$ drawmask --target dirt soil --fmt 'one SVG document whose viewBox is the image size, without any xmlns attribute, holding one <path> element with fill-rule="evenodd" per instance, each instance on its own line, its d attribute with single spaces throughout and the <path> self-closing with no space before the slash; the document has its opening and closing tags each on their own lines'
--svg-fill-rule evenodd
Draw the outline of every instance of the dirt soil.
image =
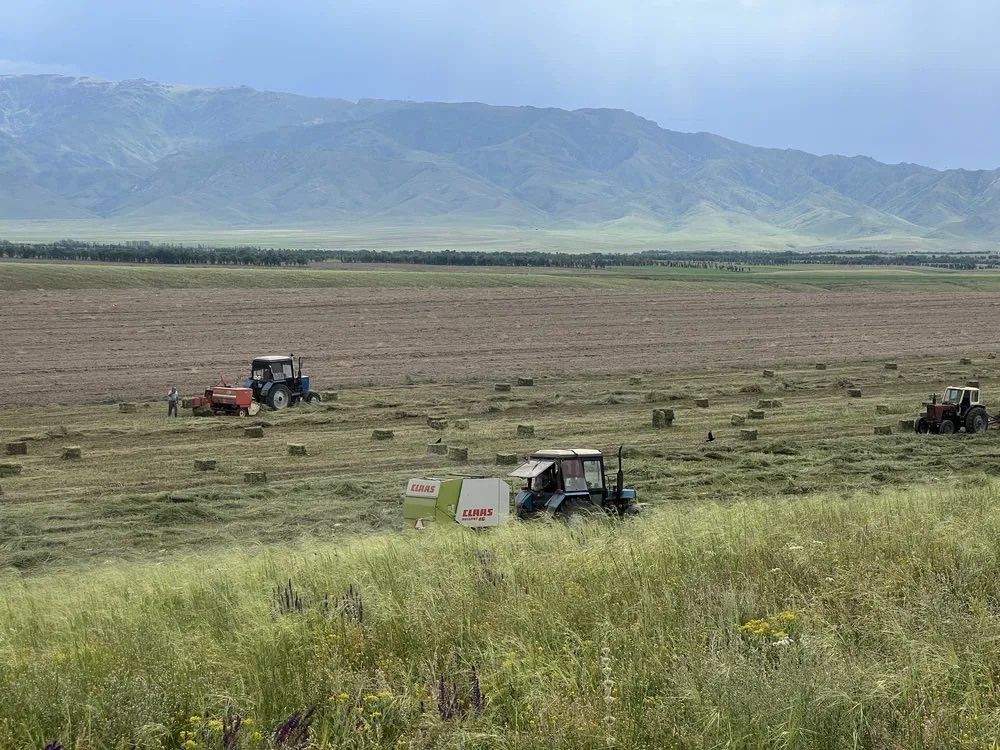
<svg viewBox="0 0 1000 750">
<path fill-rule="evenodd" d="M 183 393 L 194 393 L 224 377 L 231 382 L 244 375 L 252 355 L 293 352 L 302 356 L 317 388 L 428 377 L 440 380 L 550 373 L 604 373 L 759 365 L 956 352 L 970 357 L 1000 344 L 1000 299 L 989 293 L 964 293 L 959 307 L 951 292 L 698 292 L 566 289 L 541 291 L 498 289 L 333 289 L 243 290 L 239 289 L 31 291 L 5 293 L 0 338 L 5 374 L 0 404 L 71 402 L 157 398 L 175 383 Z M 955 310 L 975 311 L 973 325 L 959 323 Z"/>
</svg>

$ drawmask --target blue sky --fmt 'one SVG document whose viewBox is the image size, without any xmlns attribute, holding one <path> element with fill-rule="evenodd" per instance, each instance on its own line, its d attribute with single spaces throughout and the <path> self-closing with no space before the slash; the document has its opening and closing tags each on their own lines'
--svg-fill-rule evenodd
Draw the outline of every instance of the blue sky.
<svg viewBox="0 0 1000 750">
<path fill-rule="evenodd" d="M 566 107 L 621 107 L 676 130 L 709 131 L 756 145 L 800 148 L 817 153 L 866 154 L 887 162 L 910 161 L 938 167 L 1000 168 L 1000 44 L 1000 4 L 991 0 L 617 0 L 396 0 L 161 0 L 0 0 L 0 73 L 61 72 L 110 79 L 140 78 L 189 84 L 240 85 L 335 97 L 462 101 Z"/>
</svg>

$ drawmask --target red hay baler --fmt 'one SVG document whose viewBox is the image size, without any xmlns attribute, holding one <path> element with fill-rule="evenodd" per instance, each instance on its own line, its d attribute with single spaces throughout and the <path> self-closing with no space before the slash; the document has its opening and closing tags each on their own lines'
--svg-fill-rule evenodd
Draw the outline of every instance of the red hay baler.
<svg viewBox="0 0 1000 750">
<path fill-rule="evenodd" d="M 197 412 L 200 408 L 209 410 L 214 414 L 229 414 L 241 416 L 255 416 L 260 410 L 260 404 L 253 399 L 253 389 L 244 387 L 232 387 L 221 380 L 218 384 L 206 389 L 203 396 L 196 396 L 190 399 L 190 406 Z"/>
</svg>

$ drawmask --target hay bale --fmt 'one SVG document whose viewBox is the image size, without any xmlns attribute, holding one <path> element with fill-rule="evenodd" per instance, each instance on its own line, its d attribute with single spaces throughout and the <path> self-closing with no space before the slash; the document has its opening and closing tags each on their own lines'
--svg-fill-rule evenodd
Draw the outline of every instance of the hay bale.
<svg viewBox="0 0 1000 750">
<path fill-rule="evenodd" d="M 884 369 L 889 370 L 897 370 L 899 365 L 895 362 L 886 362 L 884 365 Z"/>
<path fill-rule="evenodd" d="M 900 430 L 914 431 L 914 422 L 916 418 L 912 419 L 902 419 L 898 421 L 898 426 Z"/>
<path fill-rule="evenodd" d="M 123 402 L 118 404 L 119 412 L 122 413 L 137 413 L 137 405 L 134 403 Z"/>
<path fill-rule="evenodd" d="M 534 425 L 524 424 L 518 424 L 516 428 L 516 435 L 519 437 L 534 437 L 535 433 Z"/>
<path fill-rule="evenodd" d="M 978 379 L 966 380 L 966 387 L 976 388 L 980 388 L 980 382 Z"/>
<path fill-rule="evenodd" d="M 454 429 L 459 430 L 467 430 L 470 424 L 468 419 L 460 419 L 455 421 L 453 424 Z"/>
<path fill-rule="evenodd" d="M 447 456 L 449 460 L 452 460 L 458 462 L 463 462 L 468 460 L 468 447 L 448 446 Z"/>
<path fill-rule="evenodd" d="M 996 353 L 991 353 L 987 355 L 987 359 L 994 360 L 998 357 L 997 356 Z"/>
<path fill-rule="evenodd" d="M 655 391 L 655 390 L 647 393 L 644 397 L 645 402 L 650 403 L 657 403 L 662 402 L 667 400 L 667 395 L 660 391 Z"/>
<path fill-rule="evenodd" d="M 442 430 L 446 429 L 449 423 L 446 418 L 436 417 L 428 417 L 427 422 L 428 426 L 435 430 Z"/>
<path fill-rule="evenodd" d="M 748 410 L 747 418 L 754 420 L 759 420 L 765 418 L 765 414 L 764 410 L 760 409 L 754 409 L 752 408 Z"/>
<path fill-rule="evenodd" d="M 858 398 L 862 397 L 862 390 L 859 388 L 849 388 L 847 391 L 848 396 L 852 398 Z"/>
<path fill-rule="evenodd" d="M 700 408 L 709 408 L 709 398 L 695 398 L 695 405 Z"/>
<path fill-rule="evenodd" d="M 244 428 L 244 436 L 248 438 L 264 438 L 264 430 L 262 426 L 252 426 Z"/>
<path fill-rule="evenodd" d="M 82 458 L 82 448 L 78 446 L 67 446 L 63 448 L 61 455 L 62 459 L 76 460 Z"/>
<path fill-rule="evenodd" d="M 973 361 L 969 358 L 961 358 L 960 360 L 960 364 L 965 365 L 971 365 Z"/>
<path fill-rule="evenodd" d="M 339 392 L 337 391 L 328 390 L 320 392 L 320 396 L 323 402 L 331 401 L 330 402 L 338 401 L 339 397 Z"/>
<path fill-rule="evenodd" d="M 828 366 L 824 363 L 816 363 L 815 365 L 815 369 L 818 370 L 826 370 Z"/>
<path fill-rule="evenodd" d="M 878 425 L 874 427 L 874 435 L 892 435 L 892 430 L 891 426 L 887 425 Z"/>
<path fill-rule="evenodd" d="M 496 465 L 517 465 L 520 461 L 518 454 L 512 453 L 497 453 L 495 459 Z"/>
<path fill-rule="evenodd" d="M 517 386 L 522 387 L 534 386 L 534 379 L 531 377 L 522 377 L 520 376 L 516 378 L 516 382 Z"/>
<path fill-rule="evenodd" d="M 730 422 L 732 426 L 740 426 L 745 424 L 746 418 L 745 416 L 736 414 L 732 414 Z"/>
<path fill-rule="evenodd" d="M 443 455 L 447 454 L 448 450 L 448 446 L 443 443 L 431 443 L 427 445 L 427 454 Z"/>
<path fill-rule="evenodd" d="M 199 471 L 215 471 L 217 467 L 217 459 L 194 459 L 194 468 Z"/>
<path fill-rule="evenodd" d="M 258 471 L 244 471 L 244 482 L 248 484 L 259 484 L 267 482 L 267 476 L 265 471 L 262 470 Z"/>
<path fill-rule="evenodd" d="M 652 427 L 657 428 L 663 428 L 670 427 L 675 417 L 673 409 L 654 409 L 652 412 Z"/>
<path fill-rule="evenodd" d="M 288 455 L 293 456 L 307 456 L 307 451 L 305 444 L 292 443 L 287 443 L 287 449 Z"/>
<path fill-rule="evenodd" d="M 194 408 L 195 400 L 191 398 L 183 398 L 180 404 L 181 408 L 186 409 L 190 409 Z"/>
<path fill-rule="evenodd" d="M 0 477 L 7 477 L 22 473 L 23 467 L 21 464 L 9 462 L 0 463 Z"/>
<path fill-rule="evenodd" d="M 394 438 L 394 434 L 393 430 L 389 429 L 374 429 L 371 436 L 371 440 L 388 440 Z"/>
<path fill-rule="evenodd" d="M 890 409 L 889 404 L 876 404 L 875 409 L 876 413 L 889 413 Z"/>
<path fill-rule="evenodd" d="M 740 439 L 746 441 L 756 441 L 758 437 L 758 431 L 755 429 L 740 429 Z"/>
<path fill-rule="evenodd" d="M 630 376 L 628 381 L 630 385 L 640 385 L 642 382 L 642 376 Z"/>
<path fill-rule="evenodd" d="M 764 369 L 763 372 L 763 376 L 766 377 L 771 378 L 775 377 L 775 371 L 772 369 Z"/>
<path fill-rule="evenodd" d="M 14 441 L 6 443 L 5 448 L 5 453 L 8 455 L 27 455 L 27 441 Z"/>
<path fill-rule="evenodd" d="M 782 402 L 777 399 L 760 399 L 758 402 L 758 408 L 778 408 L 782 406 Z"/>
<path fill-rule="evenodd" d="M 511 392 L 511 385 L 508 383 L 494 383 L 494 391 L 499 392 Z"/>
</svg>

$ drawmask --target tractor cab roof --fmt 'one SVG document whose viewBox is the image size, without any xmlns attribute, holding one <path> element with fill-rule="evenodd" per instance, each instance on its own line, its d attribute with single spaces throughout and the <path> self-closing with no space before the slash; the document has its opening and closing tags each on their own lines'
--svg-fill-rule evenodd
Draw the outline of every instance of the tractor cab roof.
<svg viewBox="0 0 1000 750">
<path fill-rule="evenodd" d="M 603 455 L 601 451 L 593 449 L 545 449 L 528 454 L 530 459 L 553 459 L 558 460 L 568 458 L 599 458 Z"/>
<path fill-rule="evenodd" d="M 253 362 L 278 362 L 291 361 L 293 356 L 288 355 L 268 355 L 264 356 L 254 357 Z"/>
</svg>

